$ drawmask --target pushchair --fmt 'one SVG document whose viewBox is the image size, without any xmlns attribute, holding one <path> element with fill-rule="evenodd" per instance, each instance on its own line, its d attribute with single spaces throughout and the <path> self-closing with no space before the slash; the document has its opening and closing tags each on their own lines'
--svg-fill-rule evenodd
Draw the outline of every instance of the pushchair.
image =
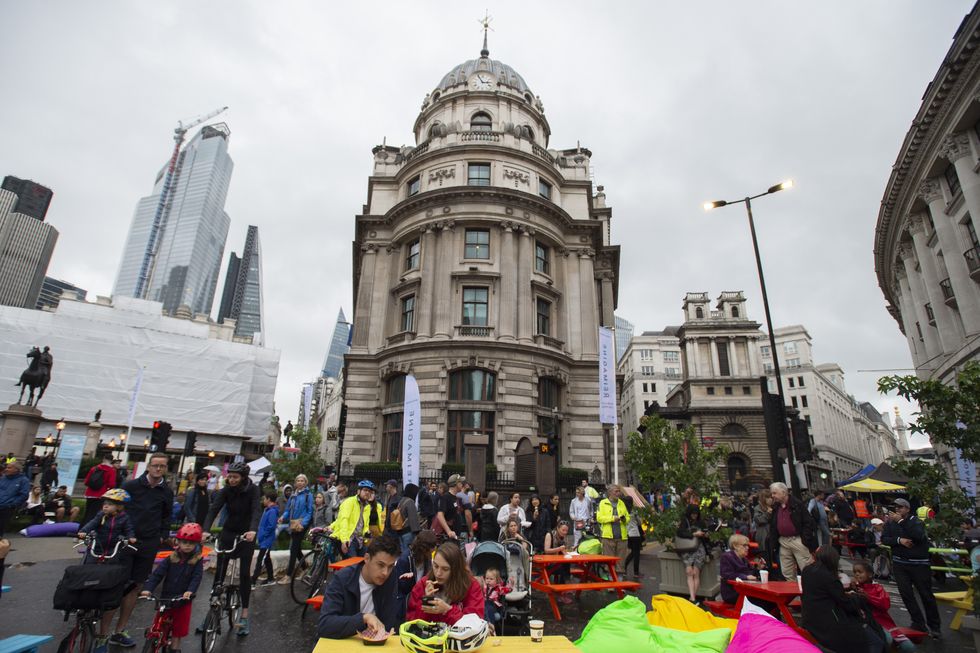
<svg viewBox="0 0 980 653">
<path fill-rule="evenodd" d="M 497 568 L 511 589 L 504 599 L 499 635 L 504 635 L 507 628 L 516 629 L 518 635 L 528 635 L 531 606 L 530 579 L 530 571 L 531 558 L 524 546 L 512 539 L 503 542 L 485 541 L 478 544 L 474 550 L 470 562 L 471 572 L 476 576 L 482 577 L 489 568 Z"/>
</svg>

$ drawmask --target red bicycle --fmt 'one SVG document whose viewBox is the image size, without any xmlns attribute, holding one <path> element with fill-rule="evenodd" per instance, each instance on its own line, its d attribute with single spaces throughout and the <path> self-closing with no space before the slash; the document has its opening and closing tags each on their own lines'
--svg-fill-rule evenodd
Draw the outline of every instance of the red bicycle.
<svg viewBox="0 0 980 653">
<path fill-rule="evenodd" d="M 154 601 L 155 605 L 155 616 L 151 627 L 147 629 L 143 653 L 168 653 L 171 649 L 173 624 L 172 609 L 191 600 L 180 597 L 169 599 L 163 599 L 153 596 L 139 598 L 142 600 Z"/>
</svg>

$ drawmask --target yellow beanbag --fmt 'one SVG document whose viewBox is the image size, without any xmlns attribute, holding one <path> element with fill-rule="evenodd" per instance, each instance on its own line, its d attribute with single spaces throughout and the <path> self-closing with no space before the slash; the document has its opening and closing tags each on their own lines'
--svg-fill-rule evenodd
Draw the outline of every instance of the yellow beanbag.
<svg viewBox="0 0 980 653">
<path fill-rule="evenodd" d="M 648 622 L 652 625 L 691 632 L 699 632 L 721 628 L 728 628 L 734 634 L 739 620 L 720 618 L 696 606 L 685 599 L 664 594 L 653 596 L 651 602 L 652 610 L 646 613 Z"/>
</svg>

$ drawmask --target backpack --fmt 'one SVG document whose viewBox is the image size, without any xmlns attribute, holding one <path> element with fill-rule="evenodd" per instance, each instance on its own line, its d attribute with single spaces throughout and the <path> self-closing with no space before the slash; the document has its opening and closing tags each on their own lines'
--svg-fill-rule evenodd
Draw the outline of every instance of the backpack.
<svg viewBox="0 0 980 653">
<path fill-rule="evenodd" d="M 406 520 L 400 509 L 401 503 L 399 503 L 399 506 L 392 510 L 390 514 L 390 526 L 392 530 L 398 532 L 404 530 L 407 525 Z"/>
<path fill-rule="evenodd" d="M 86 479 L 85 484 L 89 489 L 97 491 L 101 489 L 105 483 L 104 470 L 99 466 L 95 466 Z"/>
</svg>

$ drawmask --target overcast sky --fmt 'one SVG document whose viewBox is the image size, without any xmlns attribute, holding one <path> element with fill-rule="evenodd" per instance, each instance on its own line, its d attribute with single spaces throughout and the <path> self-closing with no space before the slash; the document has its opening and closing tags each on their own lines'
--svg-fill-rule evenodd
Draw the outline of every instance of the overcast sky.
<svg viewBox="0 0 980 653">
<path fill-rule="evenodd" d="M 817 361 L 842 364 L 850 393 L 889 411 L 895 400 L 877 395 L 873 370 L 912 367 L 905 339 L 887 312 L 873 270 L 872 240 L 880 199 L 902 140 L 970 2 L 893 0 L 841 2 L 489 2 L 491 55 L 516 69 L 543 102 L 553 131 L 550 148 L 586 146 L 613 210 L 612 237 L 622 248 L 618 313 L 642 331 L 679 323 L 684 292 L 746 290 L 750 316 L 764 322 L 748 228 L 740 205 L 705 214 L 703 201 L 758 193 L 787 176 L 796 179 L 796 189 L 757 201 L 755 211 L 774 322 L 808 327 Z M 241 252 L 248 224 L 259 225 L 263 251 L 267 344 L 282 351 L 276 409 L 284 420 L 297 414 L 301 384 L 318 375 L 339 307 L 352 316 L 351 245 L 355 217 L 365 202 L 374 144 L 414 144 L 411 129 L 424 97 L 454 65 L 479 55 L 484 4 L 431 2 L 14 2 L 0 2 L 0 56 L 6 72 L 0 112 L 0 173 L 32 179 L 55 191 L 48 219 L 61 234 L 48 274 L 102 295 L 110 294 L 136 201 L 151 192 L 155 174 L 169 156 L 175 123 L 226 105 L 234 170 L 226 208 L 233 221 L 224 253 Z"/>
</svg>

